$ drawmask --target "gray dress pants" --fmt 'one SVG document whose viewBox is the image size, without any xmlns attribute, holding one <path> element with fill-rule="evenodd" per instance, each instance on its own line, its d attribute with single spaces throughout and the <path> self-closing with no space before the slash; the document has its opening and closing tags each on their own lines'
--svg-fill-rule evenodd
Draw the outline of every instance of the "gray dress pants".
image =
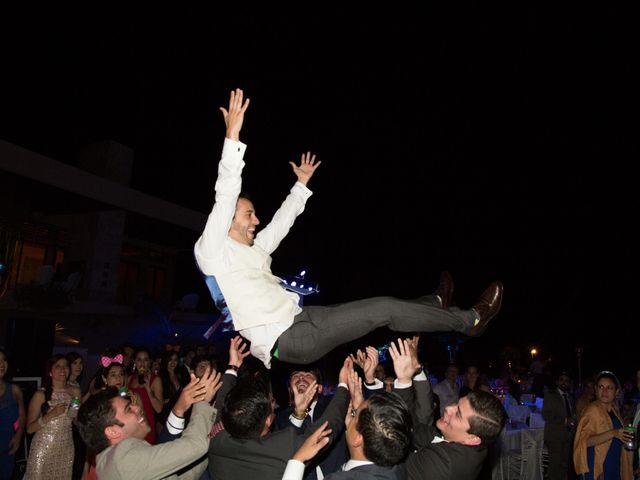
<svg viewBox="0 0 640 480">
<path fill-rule="evenodd" d="M 283 361 L 296 364 L 307 364 L 317 360 L 338 346 L 362 337 L 380 327 L 386 327 L 397 332 L 440 332 L 455 331 L 464 333 L 473 326 L 477 315 L 473 310 L 461 310 L 454 307 L 447 309 L 441 308 L 438 298 L 432 294 L 413 300 L 404 300 L 392 297 L 377 297 L 329 306 L 303 306 L 303 311 L 294 317 L 294 322 L 278 339 L 278 358 Z"/>
</svg>

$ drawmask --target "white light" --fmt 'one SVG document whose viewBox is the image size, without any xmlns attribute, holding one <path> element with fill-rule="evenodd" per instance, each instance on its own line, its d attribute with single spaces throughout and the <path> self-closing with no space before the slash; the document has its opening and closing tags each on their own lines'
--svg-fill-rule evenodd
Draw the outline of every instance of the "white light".
<svg viewBox="0 0 640 480">
<path fill-rule="evenodd" d="M 288 284 L 286 280 L 283 279 L 282 282 L 286 284 Z"/>
<path fill-rule="evenodd" d="M 301 284 L 300 287 L 302 290 L 304 288 L 304 284 Z"/>
<path fill-rule="evenodd" d="M 178 333 L 174 333 L 174 336 L 177 337 L 178 335 Z"/>
<path fill-rule="evenodd" d="M 293 281 L 291 282 L 291 286 L 295 287 L 297 284 L 297 282 Z"/>
<path fill-rule="evenodd" d="M 312 287 L 308 287 L 308 291 L 312 291 L 314 289 Z"/>
<path fill-rule="evenodd" d="M 306 273 L 306 270 L 303 270 L 301 271 L 299 276 L 302 277 L 304 277 Z"/>
</svg>

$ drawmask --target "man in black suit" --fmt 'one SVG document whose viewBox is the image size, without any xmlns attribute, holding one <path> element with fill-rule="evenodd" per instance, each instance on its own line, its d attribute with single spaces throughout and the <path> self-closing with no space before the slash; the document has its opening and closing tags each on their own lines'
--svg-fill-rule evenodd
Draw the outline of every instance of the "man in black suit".
<svg viewBox="0 0 640 480">
<path fill-rule="evenodd" d="M 318 369 L 292 370 L 289 379 L 289 393 L 291 406 L 280 408 L 276 413 L 274 430 L 279 430 L 293 426 L 304 433 L 311 426 L 314 421 L 322 416 L 332 397 L 322 396 L 322 375 Z M 341 433 L 330 446 L 322 451 L 310 462 L 306 466 L 304 480 L 316 480 L 324 477 L 331 473 L 339 470 L 348 459 L 344 433 Z M 315 382 L 316 386 L 313 390 L 311 386 Z"/>
<path fill-rule="evenodd" d="M 209 450 L 209 472 L 211 477 L 217 480 L 281 480 L 287 462 L 298 448 L 313 432 L 316 428 L 309 428 L 303 433 L 293 426 L 272 432 L 271 427 L 274 422 L 273 399 L 269 385 L 256 377 L 234 386 L 224 400 L 221 416 L 224 429 L 212 438 Z M 347 357 L 339 374 L 339 384 L 335 394 L 322 416 L 315 421 L 313 425 L 322 425 L 326 420 L 334 438 L 342 432 L 350 398 L 348 384 L 350 371 L 354 370 L 351 359 Z M 235 383 L 236 379 L 233 375 L 224 375 L 223 382 Z M 317 385 L 315 381 L 308 386 L 313 390 Z"/>
<path fill-rule="evenodd" d="M 542 412 L 545 421 L 544 436 L 544 441 L 547 447 L 549 456 L 548 471 L 548 480 L 566 479 L 570 468 L 573 441 L 575 430 L 574 412 L 575 408 L 570 393 L 572 383 L 569 375 L 563 372 L 559 374 L 556 383 L 556 388 L 552 388 L 545 391 Z"/>
<path fill-rule="evenodd" d="M 407 405 L 396 393 L 383 392 L 375 393 L 364 402 L 360 393 L 352 396 L 352 405 L 356 406 L 347 417 L 346 438 L 350 456 L 350 460 L 346 462 L 342 469 L 325 477 L 326 480 L 350 480 L 369 479 L 404 480 L 408 477 L 403 462 L 411 449 L 411 440 L 412 420 Z M 317 450 L 316 444 L 321 443 L 323 434 L 318 429 L 296 453 L 288 464 L 282 480 L 298 480 L 302 479 L 303 465 Z"/>
<path fill-rule="evenodd" d="M 414 430 L 413 441 L 417 450 L 407 457 L 406 466 L 409 479 L 427 479 L 431 480 L 460 479 L 471 480 L 478 477 L 489 448 L 499 436 L 506 422 L 506 413 L 500 401 L 490 393 L 475 390 L 459 400 L 457 404 L 446 406 L 442 416 L 434 425 L 433 395 L 428 379 L 419 362 L 417 352 L 418 336 L 413 339 L 398 341 L 398 345 L 391 344 L 389 352 L 392 357 L 397 378 L 396 386 L 412 384 L 411 388 L 399 388 L 395 390 L 407 403 L 414 417 Z"/>
</svg>

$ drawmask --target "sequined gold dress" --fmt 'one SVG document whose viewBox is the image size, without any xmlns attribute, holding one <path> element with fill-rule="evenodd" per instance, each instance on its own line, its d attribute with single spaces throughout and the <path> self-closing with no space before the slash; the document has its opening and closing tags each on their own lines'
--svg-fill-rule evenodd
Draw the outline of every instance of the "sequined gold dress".
<svg viewBox="0 0 640 480">
<path fill-rule="evenodd" d="M 72 434 L 72 420 L 64 413 L 47 422 L 35 434 L 29 451 L 26 475 L 27 480 L 70 480 L 72 476 L 72 470 L 74 454 L 74 448 Z M 50 403 L 52 408 L 62 403 L 68 405 L 72 399 L 67 391 L 59 392 L 53 391 Z"/>
</svg>

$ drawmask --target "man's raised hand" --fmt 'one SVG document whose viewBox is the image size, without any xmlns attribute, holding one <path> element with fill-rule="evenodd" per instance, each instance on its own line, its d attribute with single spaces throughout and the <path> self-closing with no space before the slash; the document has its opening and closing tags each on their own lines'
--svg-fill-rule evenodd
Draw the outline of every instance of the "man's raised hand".
<svg viewBox="0 0 640 480">
<path fill-rule="evenodd" d="M 229 359 L 228 366 L 234 366 L 240 368 L 242 365 L 244 358 L 250 355 L 250 351 L 247 349 L 247 345 L 242 337 L 239 335 L 230 340 L 229 355 Z"/>
<path fill-rule="evenodd" d="M 238 88 L 234 91 L 231 90 L 228 110 L 223 107 L 220 107 L 220 111 L 222 112 L 227 129 L 226 132 L 226 137 L 230 139 L 230 140 L 239 141 L 239 134 L 242 127 L 245 112 L 249 105 L 250 100 L 248 98 L 243 102 L 243 91 Z"/>
<path fill-rule="evenodd" d="M 326 421 L 316 429 L 314 433 L 310 435 L 298 449 L 292 458 L 301 462 L 306 462 L 310 460 L 324 447 L 329 444 L 330 440 L 329 436 L 332 431 L 328 426 L 328 421 Z"/>
<path fill-rule="evenodd" d="M 311 154 L 311 152 L 307 152 L 306 154 L 302 153 L 300 164 L 299 166 L 293 162 L 289 162 L 292 167 L 295 174 L 299 182 L 306 186 L 308 182 L 313 175 L 318 166 L 321 164 L 321 161 L 315 162 L 316 156 Z"/>
<path fill-rule="evenodd" d="M 413 373 L 415 372 L 415 368 L 412 365 L 412 360 L 410 352 L 409 340 L 397 339 L 397 345 L 392 341 L 390 345 L 389 352 L 393 362 L 395 372 L 398 382 L 405 384 L 412 382 Z"/>
</svg>

